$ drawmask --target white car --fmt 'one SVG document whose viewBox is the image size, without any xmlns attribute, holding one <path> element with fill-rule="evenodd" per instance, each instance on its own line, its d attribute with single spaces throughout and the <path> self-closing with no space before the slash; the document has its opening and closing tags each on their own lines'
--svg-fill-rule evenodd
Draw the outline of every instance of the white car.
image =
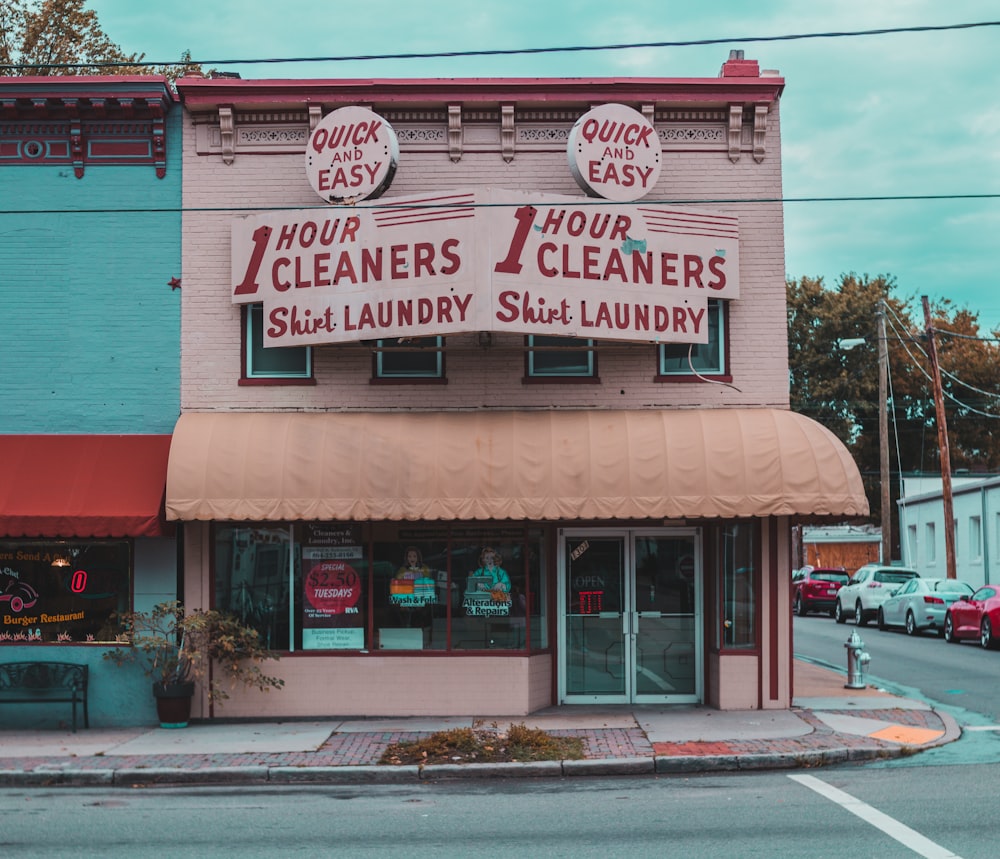
<svg viewBox="0 0 1000 859">
<path fill-rule="evenodd" d="M 838 591 L 834 611 L 834 616 L 837 623 L 845 623 L 848 617 L 853 617 L 855 624 L 862 626 L 876 617 L 880 606 L 904 584 L 911 579 L 920 577 L 917 572 L 907 568 L 874 564 L 867 564 L 856 571 L 848 583 Z"/>
</svg>

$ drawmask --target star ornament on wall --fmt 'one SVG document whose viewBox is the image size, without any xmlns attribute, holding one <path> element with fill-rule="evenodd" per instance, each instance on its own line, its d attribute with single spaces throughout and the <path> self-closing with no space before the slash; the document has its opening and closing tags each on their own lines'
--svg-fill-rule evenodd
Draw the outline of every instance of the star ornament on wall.
<svg viewBox="0 0 1000 859">
<path fill-rule="evenodd" d="M 172 290 L 180 289 L 182 285 L 182 279 L 177 277 L 171 277 L 168 283 Z"/>
</svg>

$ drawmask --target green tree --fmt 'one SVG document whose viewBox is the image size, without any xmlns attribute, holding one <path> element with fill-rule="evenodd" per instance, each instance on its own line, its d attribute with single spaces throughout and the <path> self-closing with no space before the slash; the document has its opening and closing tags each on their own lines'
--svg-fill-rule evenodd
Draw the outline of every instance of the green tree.
<svg viewBox="0 0 1000 859">
<path fill-rule="evenodd" d="M 893 294 L 897 284 L 891 277 L 863 277 L 846 273 L 834 287 L 827 287 L 819 277 L 787 282 L 791 408 L 825 424 L 849 447 L 862 472 L 874 522 L 880 518 L 878 357 L 877 318 L 879 300 L 885 300 L 890 383 L 889 454 L 893 504 L 899 493 L 899 472 L 940 471 L 937 425 L 923 311 Z M 953 470 L 998 470 L 1000 461 L 1000 381 L 997 371 L 1000 348 L 980 333 L 977 315 L 946 300 L 933 303 L 931 314 L 941 370 Z M 848 351 L 838 346 L 841 340 L 864 338 L 864 344 Z"/>
<path fill-rule="evenodd" d="M 105 34 L 94 11 L 83 8 L 86 0 L 0 0 L 0 75 L 11 76 L 30 75 L 34 76 L 111 74 L 115 75 L 162 74 L 172 81 L 186 73 L 200 70 L 200 66 L 191 62 L 190 53 L 185 51 L 178 63 L 157 67 L 143 66 L 144 54 L 127 54 Z"/>
</svg>

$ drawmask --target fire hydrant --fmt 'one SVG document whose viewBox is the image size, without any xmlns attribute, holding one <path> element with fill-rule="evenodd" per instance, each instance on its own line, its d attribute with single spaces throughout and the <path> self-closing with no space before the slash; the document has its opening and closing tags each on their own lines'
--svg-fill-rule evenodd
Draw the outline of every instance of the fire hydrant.
<svg viewBox="0 0 1000 859">
<path fill-rule="evenodd" d="M 867 686 L 864 675 L 871 658 L 869 653 L 864 650 L 865 645 L 856 629 L 844 645 L 848 652 L 848 681 L 844 688 L 855 689 L 863 689 Z"/>
</svg>

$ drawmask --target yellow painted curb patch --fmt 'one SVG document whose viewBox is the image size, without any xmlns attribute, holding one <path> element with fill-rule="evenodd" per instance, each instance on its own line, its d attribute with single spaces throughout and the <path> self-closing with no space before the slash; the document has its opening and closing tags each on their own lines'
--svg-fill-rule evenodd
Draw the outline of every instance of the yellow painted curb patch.
<svg viewBox="0 0 1000 859">
<path fill-rule="evenodd" d="M 922 745 L 940 738 L 944 735 L 944 731 L 930 729 L 910 727 L 899 725 L 892 725 L 868 735 L 873 738 L 909 745 Z"/>
</svg>

